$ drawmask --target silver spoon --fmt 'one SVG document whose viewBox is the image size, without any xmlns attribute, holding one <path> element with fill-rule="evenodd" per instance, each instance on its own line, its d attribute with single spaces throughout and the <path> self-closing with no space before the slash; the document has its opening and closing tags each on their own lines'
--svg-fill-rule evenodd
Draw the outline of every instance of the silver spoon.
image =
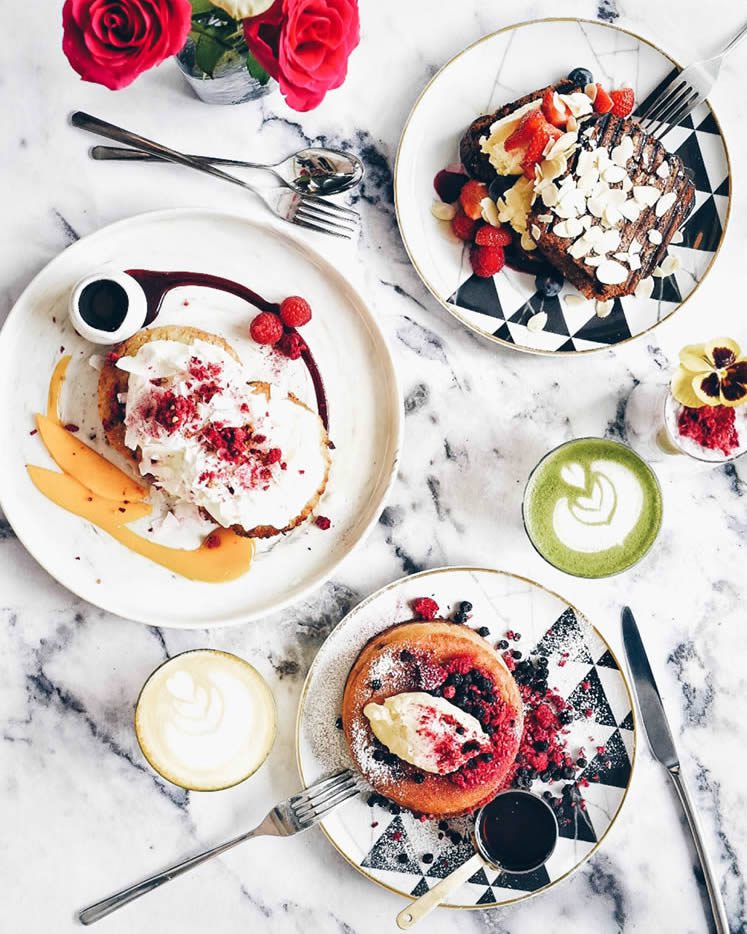
<svg viewBox="0 0 747 934">
<path fill-rule="evenodd" d="M 505 871 L 514 874 L 526 874 L 537 870 L 548 860 L 554 851 L 559 834 L 556 816 L 545 800 L 526 790 L 511 789 L 500 793 L 490 802 L 476 812 L 473 839 L 476 852 L 472 857 L 401 911 L 395 919 L 400 930 L 408 930 L 420 921 L 487 863 L 494 871 Z"/>
<path fill-rule="evenodd" d="M 191 159 L 207 164 L 261 169 L 271 172 L 292 188 L 302 194 L 333 195 L 346 191 L 358 185 L 364 177 L 365 169 L 360 159 L 354 154 L 338 150 L 318 147 L 310 147 L 300 150 L 276 164 L 264 164 L 247 161 L 205 156 L 191 155 Z M 91 148 L 90 154 L 93 159 L 105 161 L 166 161 L 156 156 L 130 148 L 98 145 Z"/>
</svg>

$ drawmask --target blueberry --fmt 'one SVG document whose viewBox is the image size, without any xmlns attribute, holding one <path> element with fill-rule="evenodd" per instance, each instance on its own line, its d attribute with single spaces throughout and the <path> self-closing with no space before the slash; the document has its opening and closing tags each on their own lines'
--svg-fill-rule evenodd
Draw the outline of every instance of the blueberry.
<svg viewBox="0 0 747 934">
<path fill-rule="evenodd" d="M 460 611 L 464 613 L 470 613 L 473 609 L 473 604 L 468 601 L 460 601 Z"/>
<path fill-rule="evenodd" d="M 425 776 L 421 773 L 418 772 L 413 774 L 412 778 L 415 784 L 422 784 L 425 780 Z"/>
<path fill-rule="evenodd" d="M 404 662 L 408 662 L 413 660 L 413 656 L 411 652 L 405 649 L 400 652 L 400 659 Z"/>
<path fill-rule="evenodd" d="M 507 640 L 503 639 L 498 642 L 497 647 L 501 650 L 505 650 L 509 648 L 509 644 Z"/>
<path fill-rule="evenodd" d="M 434 855 L 431 853 L 424 853 L 421 859 L 423 863 L 428 864 L 432 863 L 434 860 Z"/>
<path fill-rule="evenodd" d="M 558 272 L 555 270 L 535 276 L 535 286 L 538 292 L 543 296 L 547 298 L 556 296 L 560 291 L 564 282 L 563 276 Z"/>
<path fill-rule="evenodd" d="M 382 683 L 380 679 L 373 679 L 370 683 L 371 689 L 375 691 L 380 690 L 382 686 Z"/>
<path fill-rule="evenodd" d="M 402 853 L 397 856 L 397 861 L 401 864 L 405 864 L 407 863 L 409 858 L 408 858 L 407 854 L 403 853 Z"/>
<path fill-rule="evenodd" d="M 572 713 L 568 710 L 562 710 L 558 716 L 560 723 L 566 725 L 572 723 L 574 718 Z"/>
<path fill-rule="evenodd" d="M 444 831 L 448 830 L 448 822 L 444 820 L 440 820 L 438 823 L 438 829 L 442 831 Z"/>
<path fill-rule="evenodd" d="M 495 201 L 503 195 L 505 191 L 512 187 L 516 180 L 515 176 L 499 176 L 490 183 L 488 188 L 488 192 L 491 199 Z"/>
<path fill-rule="evenodd" d="M 486 637 L 490 635 L 490 631 L 488 627 L 484 626 L 483 626 L 478 629 L 477 630 L 478 635 L 483 636 L 481 637 Z"/>
<path fill-rule="evenodd" d="M 568 79 L 574 83 L 574 84 L 583 88 L 588 84 L 594 83 L 593 75 L 591 71 L 583 67 L 579 67 L 571 71 L 568 76 Z"/>
<path fill-rule="evenodd" d="M 343 728 L 343 724 L 342 717 L 338 717 L 335 723 L 336 729 L 340 730 Z"/>
<path fill-rule="evenodd" d="M 583 757 L 579 757 L 576 761 L 576 765 L 580 768 L 585 768 L 587 764 L 587 760 Z"/>
</svg>

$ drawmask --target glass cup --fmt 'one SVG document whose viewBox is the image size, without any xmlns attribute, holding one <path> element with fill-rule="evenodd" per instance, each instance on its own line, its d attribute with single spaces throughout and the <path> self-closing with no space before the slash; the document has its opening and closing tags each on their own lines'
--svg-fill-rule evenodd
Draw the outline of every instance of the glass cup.
<svg viewBox="0 0 747 934">
<path fill-rule="evenodd" d="M 582 578 L 603 578 L 623 572 L 637 563 L 648 553 L 659 533 L 662 519 L 662 501 L 660 485 L 652 469 L 632 448 L 620 442 L 601 438 L 579 438 L 561 444 L 543 456 L 528 478 L 522 504 L 522 513 L 525 530 L 536 551 L 549 563 L 563 572 Z"/>
</svg>

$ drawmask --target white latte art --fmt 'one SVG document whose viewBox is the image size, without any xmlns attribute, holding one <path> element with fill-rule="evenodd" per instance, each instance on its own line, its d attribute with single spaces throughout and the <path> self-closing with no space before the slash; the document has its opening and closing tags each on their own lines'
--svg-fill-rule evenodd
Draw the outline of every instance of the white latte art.
<svg viewBox="0 0 747 934">
<path fill-rule="evenodd" d="M 560 473 L 564 482 L 580 492 L 557 499 L 553 513 L 553 529 L 560 542 L 571 550 L 588 554 L 600 552 L 623 544 L 640 519 L 644 501 L 644 492 L 636 475 L 625 466 L 615 461 L 601 459 L 590 462 L 588 470 L 578 463 L 565 464 Z"/>
<path fill-rule="evenodd" d="M 212 650 L 197 650 L 177 656 L 156 670 L 144 687 L 136 711 L 136 731 L 142 750 L 150 763 L 160 774 L 179 785 L 196 790 L 209 790 L 230 786 L 251 774 L 265 758 L 274 740 L 275 730 L 274 702 L 265 682 L 254 668 L 236 656 Z"/>
</svg>

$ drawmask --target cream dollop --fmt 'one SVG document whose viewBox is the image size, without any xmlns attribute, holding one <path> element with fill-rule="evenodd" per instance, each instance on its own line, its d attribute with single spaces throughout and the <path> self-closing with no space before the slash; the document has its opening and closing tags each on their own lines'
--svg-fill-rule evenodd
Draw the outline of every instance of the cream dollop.
<svg viewBox="0 0 747 934">
<path fill-rule="evenodd" d="M 163 776 L 181 786 L 196 790 L 212 790 L 230 786 L 246 778 L 263 762 L 272 746 L 275 735 L 275 707 L 272 695 L 265 681 L 251 665 L 236 656 L 213 650 L 198 650 L 184 653 L 171 659 L 154 672 L 146 683 L 138 702 L 135 721 L 137 738 L 148 761 Z"/>
<path fill-rule="evenodd" d="M 489 742 L 489 737 L 484 733 L 478 720 L 444 698 L 421 692 L 404 692 L 385 699 L 382 704 L 370 703 L 363 710 L 377 739 L 398 757 L 424 771 L 439 774 L 446 774 L 457 770 L 479 750 L 474 747 L 463 753 L 464 744 L 477 742 L 481 747 Z M 463 729 L 462 733 L 457 732 L 457 727 Z"/>
<path fill-rule="evenodd" d="M 644 494 L 640 481 L 632 471 L 620 463 L 602 459 L 591 462 L 588 471 L 578 463 L 566 464 L 561 471 L 561 477 L 567 485 L 574 488 L 576 492 L 558 499 L 553 510 L 553 528 L 556 536 L 568 549 L 587 554 L 601 552 L 622 544 L 637 525 L 643 508 Z"/>
<path fill-rule="evenodd" d="M 221 347 L 199 340 L 189 345 L 178 341 L 158 340 L 144 344 L 134 356 L 121 358 L 116 365 L 129 374 L 125 405 L 125 445 L 141 452 L 140 472 L 151 477 L 170 495 L 203 509 L 222 526 L 238 525 L 248 530 L 260 525 L 284 529 L 304 508 L 325 481 L 329 462 L 326 433 L 318 415 L 272 385 L 267 394 L 249 385 L 250 375 Z M 230 463 L 204 443 L 203 431 L 215 424 L 228 428 L 250 427 L 255 436 L 263 438 L 255 445 L 265 451 L 279 449 L 281 458 L 264 466 Z M 171 392 L 182 401 L 195 398 L 194 391 L 202 383 L 210 388 L 181 424 L 169 431 L 148 414 L 164 393 Z M 194 360 L 215 374 L 202 380 L 194 376 Z"/>
</svg>

